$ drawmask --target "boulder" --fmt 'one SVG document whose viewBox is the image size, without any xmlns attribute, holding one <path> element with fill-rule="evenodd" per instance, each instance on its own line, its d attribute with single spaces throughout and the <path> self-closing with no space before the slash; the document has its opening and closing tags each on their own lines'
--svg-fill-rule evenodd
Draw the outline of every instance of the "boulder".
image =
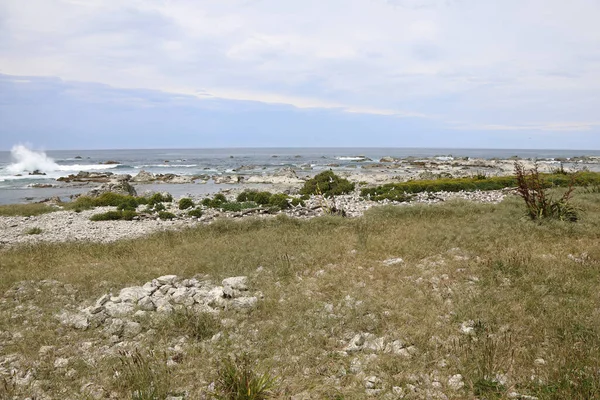
<svg viewBox="0 0 600 400">
<path fill-rule="evenodd" d="M 156 178 L 154 174 L 146 171 L 145 170 L 141 170 L 136 176 L 132 178 L 132 182 L 150 182 L 155 180 Z"/>
<path fill-rule="evenodd" d="M 105 183 L 98 187 L 90 191 L 85 195 L 92 197 L 97 197 L 105 193 L 110 192 L 119 194 L 124 195 L 137 196 L 137 193 L 134 187 L 130 185 L 128 181 L 131 179 L 131 175 L 115 175 L 109 182 Z"/>
</svg>

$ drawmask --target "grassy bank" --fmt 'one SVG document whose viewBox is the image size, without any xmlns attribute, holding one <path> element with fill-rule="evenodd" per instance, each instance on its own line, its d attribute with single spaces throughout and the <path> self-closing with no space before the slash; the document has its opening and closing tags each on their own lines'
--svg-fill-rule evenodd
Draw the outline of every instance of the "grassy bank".
<svg viewBox="0 0 600 400">
<path fill-rule="evenodd" d="M 373 209 L 361 219 L 326 217 L 303 221 L 280 217 L 267 220 L 223 221 L 183 232 L 165 232 L 141 239 L 110 244 L 43 244 L 5 250 L 0 257 L 0 333 L 7 332 L 18 340 L 1 339 L 0 354 L 18 354 L 20 370 L 32 369 L 39 388 L 53 398 L 81 398 L 82 386 L 99 388 L 120 398 L 131 398 L 141 378 L 125 373 L 132 359 L 118 350 L 138 348 L 144 365 L 148 366 L 153 380 L 167 393 L 187 393 L 187 399 L 202 398 L 211 382 L 217 381 L 228 355 L 248 353 L 258 363 L 251 368 L 276 377 L 275 398 L 288 398 L 299 393 L 314 399 L 364 399 L 369 387 L 373 397 L 397 396 L 401 390 L 409 398 L 434 398 L 442 393 L 449 398 L 506 398 L 511 391 L 544 399 L 587 399 L 600 397 L 600 194 L 578 192 L 575 205 L 583 211 L 580 223 L 553 221 L 536 223 L 526 219 L 520 199 L 510 197 L 498 206 L 456 202 L 433 206 L 387 207 Z M 78 331 L 62 327 L 53 316 L 58 310 L 88 302 L 109 291 L 140 284 L 164 274 L 182 275 L 209 274 L 215 282 L 228 276 L 249 275 L 252 288 L 265 294 L 257 309 L 246 315 L 226 311 L 200 332 L 222 332 L 219 339 L 211 340 L 208 334 L 189 335 L 198 331 L 198 321 L 170 321 L 140 341 L 116 346 L 98 330 Z M 395 354 L 377 350 L 341 353 L 358 333 L 370 333 L 386 341 L 401 340 L 411 349 L 410 354 Z M 4 390 L 0 376 L 0 395 L 25 396 L 35 389 L 13 385 L 5 375 Z M 168 369 L 165 364 L 177 344 L 185 351 Z M 448 379 L 460 373 L 465 387 L 453 388 Z M 43 345 L 54 345 L 51 355 L 38 353 Z M 57 358 L 69 359 L 66 368 L 55 368 Z M 400 258 L 404 261 L 385 266 L 384 259 Z M 194 324 L 194 330 L 180 328 L 187 323 Z M 60 283 L 38 283 L 51 278 Z"/>
<path fill-rule="evenodd" d="M 406 201 L 413 193 L 447 191 L 449 192 L 498 190 L 517 186 L 517 180 L 515 176 L 488 177 L 483 176 L 479 177 L 457 178 L 443 178 L 431 180 L 417 180 L 400 183 L 385 184 L 374 188 L 366 188 L 361 190 L 361 195 L 372 199 L 378 201 L 386 199 L 397 201 Z M 545 188 L 562 187 L 567 187 L 571 181 L 571 175 L 567 174 L 555 173 L 557 174 L 540 174 L 541 180 Z M 600 185 L 600 173 L 594 172 L 578 172 L 574 177 L 574 185 L 585 187 L 596 187 Z"/>
</svg>

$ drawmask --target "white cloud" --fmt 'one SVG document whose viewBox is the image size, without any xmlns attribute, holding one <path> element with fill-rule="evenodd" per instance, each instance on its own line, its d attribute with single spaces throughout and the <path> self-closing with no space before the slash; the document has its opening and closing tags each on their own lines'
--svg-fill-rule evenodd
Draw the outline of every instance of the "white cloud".
<svg viewBox="0 0 600 400">
<path fill-rule="evenodd" d="M 402 116 L 434 116 L 451 124 L 453 120 L 468 121 L 463 124 L 507 131 L 519 127 L 560 130 L 595 129 L 598 125 L 585 122 L 593 120 L 600 101 L 600 30 L 596 28 L 600 4 L 590 0 L 507 0 L 500 2 L 468 0 L 378 0 L 230 1 L 188 0 L 5 0 L 0 8 L 0 72 L 5 74 L 57 76 L 63 79 L 103 83 L 125 88 L 142 88 L 195 94 L 199 89 L 226 99 L 244 99 L 306 107 L 337 108 L 350 112 Z M 556 121 L 583 121 L 560 125 Z"/>
</svg>

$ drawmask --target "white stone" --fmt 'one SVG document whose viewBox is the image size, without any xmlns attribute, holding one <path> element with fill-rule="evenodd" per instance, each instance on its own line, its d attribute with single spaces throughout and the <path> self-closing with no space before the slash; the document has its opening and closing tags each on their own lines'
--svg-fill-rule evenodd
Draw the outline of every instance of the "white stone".
<svg viewBox="0 0 600 400">
<path fill-rule="evenodd" d="M 118 297 L 124 302 L 137 303 L 137 301 L 152 294 L 152 291 L 140 286 L 133 286 L 135 287 L 130 287 L 122 289 Z"/>
<path fill-rule="evenodd" d="M 392 258 L 385 260 L 382 262 L 384 265 L 389 266 L 404 263 L 404 260 L 401 258 Z"/>
<path fill-rule="evenodd" d="M 99 298 L 98 299 L 96 302 L 97 307 L 98 306 L 101 306 L 105 304 L 105 303 L 109 301 L 111 296 L 107 294 L 105 294 Z"/>
<path fill-rule="evenodd" d="M 381 381 L 378 377 L 374 376 L 370 376 L 366 378 L 365 379 L 365 387 L 368 389 L 375 389 L 380 385 Z"/>
<path fill-rule="evenodd" d="M 118 303 L 109 302 L 105 304 L 106 313 L 112 317 L 120 317 L 125 316 L 131 313 L 135 310 L 135 306 L 131 303 L 126 302 Z"/>
<path fill-rule="evenodd" d="M 147 311 L 153 311 L 157 308 L 156 307 L 151 298 L 147 296 L 143 298 L 138 301 L 137 305 L 140 310 Z"/>
<path fill-rule="evenodd" d="M 448 379 L 448 387 L 453 390 L 457 391 L 463 388 L 465 384 L 464 385 L 463 376 L 460 374 L 455 374 Z"/>
<path fill-rule="evenodd" d="M 538 358 L 534 360 L 534 364 L 537 366 L 541 366 L 546 365 L 546 361 L 545 360 L 541 358 Z"/>
<path fill-rule="evenodd" d="M 56 316 L 62 324 L 76 329 L 84 330 L 89 327 L 89 323 L 88 319 L 84 314 L 76 313 L 65 311 Z"/>
<path fill-rule="evenodd" d="M 65 358 L 57 358 L 54 362 L 54 368 L 61 369 L 61 368 L 65 368 L 68 366 L 69 362 L 69 360 Z"/>
<path fill-rule="evenodd" d="M 233 309 L 240 310 L 247 310 L 255 307 L 258 301 L 259 300 L 255 297 L 242 297 L 234 299 L 231 302 L 231 306 Z"/>
<path fill-rule="evenodd" d="M 178 279 L 177 275 L 167 275 L 156 278 L 156 280 L 157 282 L 162 285 L 169 284 L 173 284 Z"/>
<path fill-rule="evenodd" d="M 142 331 L 142 327 L 140 323 L 129 321 L 125 323 L 123 331 L 123 336 L 127 338 L 132 338 L 138 335 Z"/>
<path fill-rule="evenodd" d="M 248 279 L 246 276 L 240 276 L 236 277 L 232 277 L 224 279 L 222 282 L 223 287 L 228 287 L 232 289 L 237 290 L 243 291 L 248 290 L 248 285 L 247 287 Z"/>
</svg>

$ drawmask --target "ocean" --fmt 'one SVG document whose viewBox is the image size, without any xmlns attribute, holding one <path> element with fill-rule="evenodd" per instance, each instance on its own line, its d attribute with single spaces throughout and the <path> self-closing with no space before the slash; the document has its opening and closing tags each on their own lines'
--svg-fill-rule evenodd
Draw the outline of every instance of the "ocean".
<svg viewBox="0 0 600 400">
<path fill-rule="evenodd" d="M 444 160 L 449 157 L 494 158 L 509 158 L 515 156 L 534 159 L 549 159 L 588 156 L 600 156 L 600 150 L 553 150 L 475 149 L 413 148 L 234 148 L 212 149 L 152 149 L 35 151 L 22 146 L 15 146 L 11 151 L 0 151 L 0 204 L 35 201 L 54 196 L 63 197 L 87 191 L 90 187 L 68 187 L 34 188 L 34 184 L 55 184 L 57 178 L 84 171 L 137 175 L 142 170 L 158 174 L 197 175 L 219 175 L 239 173 L 246 175 L 269 173 L 285 167 L 316 173 L 324 169 L 345 170 L 354 170 L 365 163 L 378 162 L 384 156 L 403 158 L 409 157 L 422 158 L 439 157 Z M 204 184 L 196 187 L 193 194 L 214 193 L 225 185 Z M 164 187 L 159 185 L 144 185 L 148 190 Z M 28 175 L 35 170 L 45 173 L 45 175 Z M 185 190 L 191 190 L 187 184 Z"/>
</svg>

